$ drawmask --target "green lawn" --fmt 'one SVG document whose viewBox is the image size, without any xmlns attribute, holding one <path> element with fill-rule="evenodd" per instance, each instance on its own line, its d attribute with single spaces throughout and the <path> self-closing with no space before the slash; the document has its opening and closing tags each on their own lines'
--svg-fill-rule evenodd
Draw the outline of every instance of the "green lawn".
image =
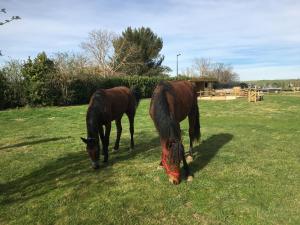
<svg viewBox="0 0 300 225">
<path fill-rule="evenodd" d="M 121 139 L 120 153 L 110 153 L 109 164 L 101 166 L 99 171 L 91 170 L 89 160 L 80 136 L 86 137 L 85 120 L 86 106 L 34 108 L 0 111 L 0 224 L 119 224 L 250 224 L 300 224 L 300 96 L 266 96 L 264 101 L 250 104 L 244 99 L 217 102 L 207 101 L 200 102 L 202 138 L 202 143 L 196 147 L 194 161 L 190 164 L 195 177 L 192 182 L 183 181 L 180 185 L 175 186 L 169 183 L 165 171 L 157 169 L 161 153 L 158 137 L 148 113 L 150 100 L 142 100 L 136 116 L 135 133 L 136 150 L 129 152 L 129 131 L 127 118 L 123 117 L 123 133 Z M 188 146 L 187 120 L 182 125 L 186 150 Z M 115 137 L 115 127 L 113 127 L 110 144 L 111 150 Z"/>
</svg>

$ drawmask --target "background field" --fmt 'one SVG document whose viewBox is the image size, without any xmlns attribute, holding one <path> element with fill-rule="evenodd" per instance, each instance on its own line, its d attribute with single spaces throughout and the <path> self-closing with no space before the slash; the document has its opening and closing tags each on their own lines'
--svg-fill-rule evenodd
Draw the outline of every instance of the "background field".
<svg viewBox="0 0 300 225">
<path fill-rule="evenodd" d="M 148 114 L 149 100 L 142 100 L 136 116 L 135 151 L 129 152 L 129 141 L 128 120 L 124 116 L 120 152 L 110 154 L 110 162 L 106 165 L 101 164 L 100 171 L 93 171 L 90 167 L 90 163 L 79 136 L 85 137 L 85 114 L 87 106 L 34 108 L 0 111 L 0 224 L 7 224 L 225 224 L 300 224 L 300 152 L 300 96 L 266 96 L 264 101 L 256 103 L 249 103 L 244 99 L 225 102 L 200 102 L 202 134 L 202 142 L 196 147 L 194 161 L 190 164 L 195 177 L 191 184 L 184 181 L 179 186 L 174 186 L 169 183 L 164 171 L 156 169 L 160 159 L 160 150 L 158 137 Z M 185 146 L 188 146 L 187 120 L 182 125 Z M 112 128 L 111 149 L 115 138 L 115 127 Z"/>
</svg>

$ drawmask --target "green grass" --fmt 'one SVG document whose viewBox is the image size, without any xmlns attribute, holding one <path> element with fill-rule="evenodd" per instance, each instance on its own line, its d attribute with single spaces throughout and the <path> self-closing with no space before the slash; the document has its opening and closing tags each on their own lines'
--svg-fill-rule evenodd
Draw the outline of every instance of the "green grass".
<svg viewBox="0 0 300 225">
<path fill-rule="evenodd" d="M 264 101 L 250 104 L 244 99 L 232 101 L 206 101 L 200 102 L 202 138 L 202 143 L 195 148 L 195 156 L 190 168 L 194 173 L 194 179 L 191 183 L 183 181 L 178 187 L 170 184 L 164 171 L 157 169 L 161 153 L 158 137 L 148 113 L 149 100 L 142 100 L 137 113 L 135 128 L 135 138 L 136 148 L 133 152 L 129 151 L 129 130 L 127 117 L 123 118 L 123 133 L 121 139 L 120 153 L 110 153 L 109 163 L 101 166 L 99 171 L 92 170 L 84 146 L 79 137 L 86 137 L 85 122 L 86 106 L 34 108 L 0 111 L 0 224 L 162 224 L 300 224 L 300 96 L 266 96 Z M 185 147 L 188 147 L 187 120 L 182 125 Z M 115 137 L 115 127 L 113 127 L 110 143 L 111 150 Z"/>
</svg>

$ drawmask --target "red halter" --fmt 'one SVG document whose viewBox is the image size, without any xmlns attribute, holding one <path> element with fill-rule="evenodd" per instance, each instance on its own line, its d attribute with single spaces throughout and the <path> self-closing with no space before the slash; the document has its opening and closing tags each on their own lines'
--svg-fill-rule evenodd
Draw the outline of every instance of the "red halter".
<svg viewBox="0 0 300 225">
<path fill-rule="evenodd" d="M 178 164 L 171 164 L 170 161 L 171 163 L 170 157 L 169 150 L 166 149 L 168 148 L 163 148 L 162 151 L 161 161 L 163 166 L 164 167 L 167 174 L 170 175 L 178 180 L 180 180 L 180 162 L 178 166 Z"/>
</svg>

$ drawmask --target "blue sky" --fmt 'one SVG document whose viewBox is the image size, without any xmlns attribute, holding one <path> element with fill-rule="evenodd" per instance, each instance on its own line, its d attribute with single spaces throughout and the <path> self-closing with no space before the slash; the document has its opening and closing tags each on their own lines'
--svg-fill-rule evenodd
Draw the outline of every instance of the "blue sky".
<svg viewBox="0 0 300 225">
<path fill-rule="evenodd" d="M 179 71 L 183 70 L 193 64 L 194 58 L 209 58 L 214 61 L 231 64 L 239 75 L 241 80 L 300 78 L 300 0 L 192 0 L 188 1 L 180 0 L 158 0 L 146 1 L 131 0 L 127 1 L 123 0 L 69 0 L 0 0 L 0 8 L 6 8 L 7 14 L 0 13 L 0 21 L 17 14 L 23 19 L 0 26 L 0 48 L 4 56 L 0 58 L 0 64 L 11 58 L 16 59 L 25 59 L 29 56 L 34 56 L 39 52 L 44 51 L 50 55 L 56 52 L 73 51 L 81 51 L 79 44 L 86 39 L 89 32 L 95 29 L 106 29 L 120 34 L 127 26 L 136 27 L 147 26 L 163 39 L 164 45 L 162 52 L 165 56 L 164 64 L 172 68 L 175 75 L 176 69 L 176 54 L 181 53 L 179 60 Z"/>
</svg>

